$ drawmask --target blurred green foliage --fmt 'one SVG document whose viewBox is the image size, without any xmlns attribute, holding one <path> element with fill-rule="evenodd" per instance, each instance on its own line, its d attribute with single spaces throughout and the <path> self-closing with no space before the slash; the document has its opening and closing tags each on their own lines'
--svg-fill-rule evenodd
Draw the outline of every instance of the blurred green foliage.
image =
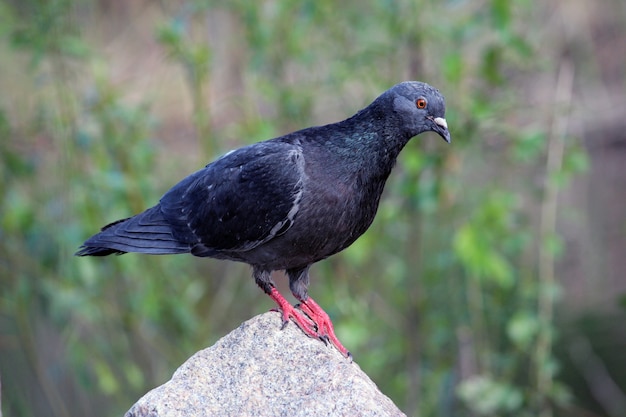
<svg viewBox="0 0 626 417">
<path fill-rule="evenodd" d="M 552 264 L 561 251 L 554 224 L 536 222 L 567 179 L 588 168 L 582 149 L 550 127 L 550 120 L 566 117 L 568 109 L 545 103 L 541 109 L 520 106 L 518 84 L 539 70 L 558 74 L 558 63 L 538 54 L 539 42 L 527 22 L 538 12 L 531 1 L 444 2 L 420 1 L 343 2 L 341 6 L 326 0 L 212 3 L 189 0 L 161 10 L 163 18 L 154 24 L 154 37 L 169 62 L 183 70 L 193 113 L 190 118 L 206 162 L 228 149 L 227 137 L 242 138 L 236 146 L 309 125 L 348 117 L 394 83 L 417 78 L 439 87 L 446 97 L 453 144 L 448 147 L 432 135 L 413 140 L 402 153 L 372 229 L 344 253 L 314 266 L 311 292 L 333 317 L 340 338 L 379 387 L 411 416 L 549 416 L 569 402 L 568 389 L 558 382 L 558 362 L 553 353 L 554 315 L 552 306 L 559 291 L 552 272 L 541 272 L 542 252 L 549 252 Z M 271 306 L 251 280 L 246 266 L 181 256 L 155 257 L 129 255 L 108 259 L 77 259 L 71 256 L 80 243 L 105 223 L 137 213 L 155 203 L 161 193 L 194 169 L 167 157 L 169 144 L 154 139 L 160 127 L 147 96 L 139 105 L 126 101 L 124 85 L 112 82 L 110 64 L 89 40 L 86 14 L 98 12 L 95 1 L 31 0 L 2 4 L 3 53 L 33 86 L 33 98 L 21 113 L 5 98 L 0 109 L 0 275 L 0 364 L 2 371 L 5 415 L 119 415 L 150 388 L 163 382 L 182 361 L 253 315 Z M 240 71 L 245 89 L 237 99 L 238 117 L 227 126 L 215 122 L 209 96 L 220 64 L 213 49 L 224 39 L 208 40 L 205 33 L 212 14 L 229 14 L 242 41 L 232 53 L 243 53 Z M 556 170 L 548 166 L 549 152 L 559 144 L 563 147 Z M 319 119 L 317 107 L 326 105 L 334 112 Z"/>
</svg>

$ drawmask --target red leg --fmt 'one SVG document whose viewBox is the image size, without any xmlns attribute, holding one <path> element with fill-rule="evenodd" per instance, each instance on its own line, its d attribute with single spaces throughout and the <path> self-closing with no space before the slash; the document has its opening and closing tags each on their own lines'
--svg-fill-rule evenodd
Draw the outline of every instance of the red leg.
<svg viewBox="0 0 626 417">
<path fill-rule="evenodd" d="M 325 342 L 329 341 L 346 357 L 352 359 L 350 352 L 344 347 L 335 335 L 333 326 L 329 317 L 319 305 L 314 300 L 309 297 L 306 301 L 301 301 L 300 308 L 305 314 L 292 306 L 279 292 L 276 288 L 272 287 L 269 296 L 276 302 L 283 314 L 283 328 L 286 326 L 290 318 L 310 337 L 317 338 Z"/>
<path fill-rule="evenodd" d="M 323 340 L 329 341 L 346 357 L 352 359 L 352 355 L 342 344 L 335 335 L 333 324 L 328 315 L 310 296 L 306 301 L 301 301 L 300 308 L 303 311 L 317 324 L 319 337 Z"/>
<path fill-rule="evenodd" d="M 315 338 L 319 338 L 316 324 L 310 319 L 292 306 L 280 293 L 276 288 L 272 287 L 269 296 L 275 301 L 283 315 L 283 320 L 282 329 L 288 324 L 290 317 L 293 318 L 295 323 L 309 336 Z"/>
</svg>

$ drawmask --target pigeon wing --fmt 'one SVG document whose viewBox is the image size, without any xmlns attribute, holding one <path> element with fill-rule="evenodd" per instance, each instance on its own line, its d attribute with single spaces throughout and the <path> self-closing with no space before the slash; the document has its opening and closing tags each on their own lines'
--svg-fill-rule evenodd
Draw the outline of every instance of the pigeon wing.
<svg viewBox="0 0 626 417">
<path fill-rule="evenodd" d="M 191 252 L 198 256 L 214 256 L 222 251 L 245 251 L 250 250 L 287 231 L 297 215 L 304 179 L 304 162 L 300 146 L 278 141 L 270 141 L 256 144 L 229 153 L 183 180 L 164 195 L 160 202 L 161 210 L 170 225 L 174 237 L 191 245 Z"/>
</svg>

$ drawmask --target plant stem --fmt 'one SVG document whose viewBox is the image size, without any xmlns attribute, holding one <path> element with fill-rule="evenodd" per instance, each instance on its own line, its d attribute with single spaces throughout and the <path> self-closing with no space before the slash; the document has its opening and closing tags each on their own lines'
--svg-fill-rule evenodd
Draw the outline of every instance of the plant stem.
<svg viewBox="0 0 626 417">
<path fill-rule="evenodd" d="M 539 268 L 538 315 L 542 324 L 538 336 L 535 355 L 535 365 L 537 380 L 538 405 L 540 412 L 540 417 L 552 417 L 552 410 L 547 401 L 553 386 L 553 371 L 548 365 L 551 353 L 553 341 L 552 323 L 554 314 L 554 288 L 555 284 L 554 263 L 554 252 L 547 242 L 555 235 L 556 227 L 558 183 L 553 176 L 561 170 L 569 115 L 569 106 L 571 102 L 574 73 L 572 64 L 567 60 L 563 60 L 559 68 L 555 94 L 555 109 L 565 108 L 567 111 L 555 114 L 552 122 L 551 133 L 549 137 L 544 190 L 544 197 L 541 208 Z"/>
</svg>

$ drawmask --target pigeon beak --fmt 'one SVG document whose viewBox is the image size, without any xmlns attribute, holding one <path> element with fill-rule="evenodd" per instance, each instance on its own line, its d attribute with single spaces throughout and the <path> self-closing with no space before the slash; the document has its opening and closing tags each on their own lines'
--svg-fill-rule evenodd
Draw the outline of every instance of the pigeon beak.
<svg viewBox="0 0 626 417">
<path fill-rule="evenodd" d="M 437 118 L 432 119 L 436 126 L 435 127 L 434 131 L 440 135 L 447 143 L 451 143 L 451 137 L 449 132 L 448 129 L 447 123 L 445 119 L 440 117 L 435 117 Z"/>
</svg>

